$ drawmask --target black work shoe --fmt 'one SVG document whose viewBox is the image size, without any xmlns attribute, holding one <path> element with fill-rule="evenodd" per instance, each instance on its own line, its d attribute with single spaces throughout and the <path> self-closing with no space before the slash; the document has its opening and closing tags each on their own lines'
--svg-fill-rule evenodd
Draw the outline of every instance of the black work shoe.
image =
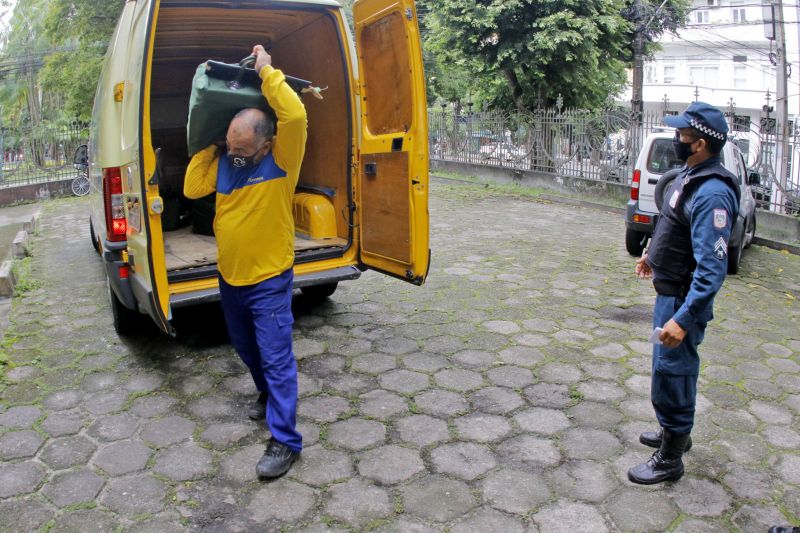
<svg viewBox="0 0 800 533">
<path fill-rule="evenodd" d="M 800 533 L 800 527 L 784 526 L 772 526 L 768 531 L 768 533 Z"/>
<path fill-rule="evenodd" d="M 640 434 L 639 441 L 643 444 L 654 448 L 658 448 L 660 447 L 663 435 L 663 428 L 659 428 L 658 431 L 654 431 L 644 432 Z M 692 440 L 689 436 L 684 452 L 688 452 L 692 446 Z"/>
<path fill-rule="evenodd" d="M 289 470 L 290 466 L 299 456 L 299 452 L 294 452 L 287 446 L 272 439 L 271 438 L 264 454 L 256 466 L 256 472 L 259 478 L 274 478 L 282 475 Z"/>
<path fill-rule="evenodd" d="M 264 420 L 266 415 L 266 405 L 268 396 L 266 392 L 261 392 L 257 400 L 249 406 L 247 414 L 250 419 L 255 420 Z"/>
<path fill-rule="evenodd" d="M 681 478 L 684 472 L 684 466 L 682 460 L 684 449 L 689 438 L 689 434 L 677 435 L 664 430 L 661 445 L 647 462 L 633 467 L 628 472 L 628 479 L 634 483 L 647 485 L 659 483 L 665 481 L 676 481 Z"/>
</svg>

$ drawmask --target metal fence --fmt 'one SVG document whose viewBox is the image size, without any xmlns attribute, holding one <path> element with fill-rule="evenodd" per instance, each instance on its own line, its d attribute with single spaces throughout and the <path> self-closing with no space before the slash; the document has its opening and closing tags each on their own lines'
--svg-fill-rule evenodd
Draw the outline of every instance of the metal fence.
<svg viewBox="0 0 800 533">
<path fill-rule="evenodd" d="M 35 128 L 3 129 L 0 133 L 0 152 L 3 156 L 0 160 L 0 188 L 62 180 L 76 177 L 80 173 L 73 165 L 75 152 L 80 145 L 87 142 L 89 130 L 88 125 L 82 122 L 74 121 L 66 125 L 60 126 L 41 125 Z"/>
<path fill-rule="evenodd" d="M 643 139 L 652 132 L 663 128 L 663 112 L 645 111 L 637 121 L 628 109 L 616 108 L 591 111 L 572 109 L 546 109 L 527 114 L 511 114 L 495 111 L 467 112 L 444 108 L 429 110 L 430 154 L 432 158 L 526 170 L 566 177 L 575 177 L 629 184 Z M 774 130 L 774 121 L 741 124 L 731 112 L 731 135 L 744 154 L 748 168 L 762 175 L 762 184 L 754 188 L 754 194 L 761 208 L 792 214 L 800 213 L 800 168 L 793 170 L 791 162 L 800 160 L 800 143 L 795 133 L 789 139 L 789 166 L 784 186 L 776 176 L 775 146 L 779 143 Z"/>
</svg>

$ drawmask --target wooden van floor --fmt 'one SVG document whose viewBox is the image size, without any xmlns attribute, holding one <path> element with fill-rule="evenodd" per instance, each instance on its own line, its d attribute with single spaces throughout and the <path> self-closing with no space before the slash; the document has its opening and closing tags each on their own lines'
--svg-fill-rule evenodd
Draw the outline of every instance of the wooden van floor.
<svg viewBox="0 0 800 533">
<path fill-rule="evenodd" d="M 178 230 L 163 233 L 167 272 L 216 264 L 217 258 L 216 237 L 194 234 L 189 226 Z M 313 239 L 297 234 L 295 238 L 294 248 L 296 252 L 327 248 L 347 246 L 347 240 L 339 238 L 319 239 Z"/>
</svg>

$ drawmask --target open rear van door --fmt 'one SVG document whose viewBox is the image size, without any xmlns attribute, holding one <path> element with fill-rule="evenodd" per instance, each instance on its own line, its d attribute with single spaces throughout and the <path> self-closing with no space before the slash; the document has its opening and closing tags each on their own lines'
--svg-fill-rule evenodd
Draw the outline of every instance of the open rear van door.
<svg viewBox="0 0 800 533">
<path fill-rule="evenodd" d="M 361 262 L 371 268 L 419 285 L 424 282 L 429 267 L 428 158 L 427 107 L 422 55 L 414 0 L 356 0 L 353 8 L 360 82 L 359 89 L 361 116 L 361 143 L 359 172 L 360 218 Z"/>
</svg>

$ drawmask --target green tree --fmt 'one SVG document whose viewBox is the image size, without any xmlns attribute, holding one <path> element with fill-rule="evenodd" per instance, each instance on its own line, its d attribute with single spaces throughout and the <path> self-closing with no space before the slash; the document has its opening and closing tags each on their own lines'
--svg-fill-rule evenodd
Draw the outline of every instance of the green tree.
<svg viewBox="0 0 800 533">
<path fill-rule="evenodd" d="M 473 86 L 485 91 L 493 105 L 523 111 L 554 104 L 560 94 L 565 106 L 594 108 L 601 105 L 626 83 L 626 70 L 632 59 L 632 41 L 637 22 L 647 27 L 651 38 L 681 24 L 686 10 L 686 0 L 670 0 L 659 10 L 653 9 L 649 18 L 646 12 L 637 13 L 637 19 L 632 22 L 628 13 L 632 0 L 419 0 L 429 11 L 425 19 L 427 48 L 443 63 L 462 67 L 474 79 Z"/>
</svg>

